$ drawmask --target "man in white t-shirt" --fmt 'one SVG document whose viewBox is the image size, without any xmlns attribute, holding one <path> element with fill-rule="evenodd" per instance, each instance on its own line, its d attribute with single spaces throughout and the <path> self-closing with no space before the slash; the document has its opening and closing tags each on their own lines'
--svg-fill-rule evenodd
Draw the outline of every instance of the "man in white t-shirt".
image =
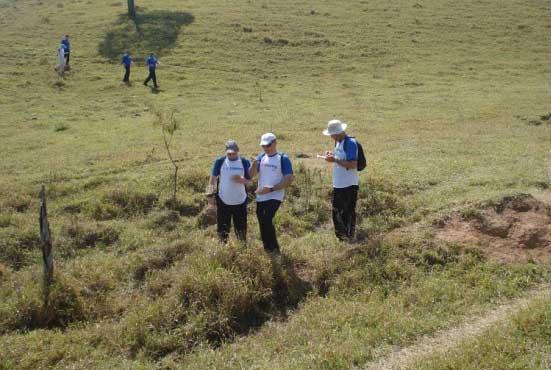
<svg viewBox="0 0 551 370">
<path fill-rule="evenodd" d="M 284 189 L 290 185 L 294 179 L 293 171 L 291 162 L 287 155 L 277 151 L 277 147 L 276 136 L 272 133 L 267 133 L 262 135 L 260 143 L 264 151 L 251 161 L 251 178 L 258 174 L 258 187 L 256 191 L 257 213 L 261 236 L 265 250 L 269 252 L 279 253 L 279 246 L 276 235 L 273 219 L 280 205 L 284 198 Z"/>
<path fill-rule="evenodd" d="M 356 222 L 356 207 L 359 184 L 359 180 L 357 168 L 358 154 L 358 147 L 355 139 L 349 136 L 345 132 L 347 125 L 339 120 L 331 120 L 323 134 L 332 138 L 335 143 L 335 148 L 334 152 L 325 152 L 325 160 L 333 164 L 333 190 L 332 203 L 333 209 L 332 213 L 336 236 L 339 240 L 346 241 L 350 241 L 354 238 Z"/>
<path fill-rule="evenodd" d="M 246 185 L 251 184 L 251 178 L 249 172 L 251 166 L 249 160 L 239 157 L 239 149 L 237 144 L 234 140 L 230 140 L 225 143 L 226 155 L 216 159 L 213 166 L 210 182 L 212 188 L 217 188 L 217 193 L 213 194 L 209 194 L 209 205 L 217 207 L 217 230 L 219 238 L 222 242 L 226 243 L 228 239 L 231 226 L 232 218 L 236 236 L 240 241 L 246 241 L 247 221 L 247 196 Z"/>
</svg>

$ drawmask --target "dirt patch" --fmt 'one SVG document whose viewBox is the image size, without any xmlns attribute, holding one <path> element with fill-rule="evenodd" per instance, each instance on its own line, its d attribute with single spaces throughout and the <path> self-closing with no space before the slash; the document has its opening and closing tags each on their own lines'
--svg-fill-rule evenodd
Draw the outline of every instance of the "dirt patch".
<svg viewBox="0 0 551 370">
<path fill-rule="evenodd" d="M 438 229 L 436 239 L 443 242 L 452 243 L 467 247 L 472 246 L 480 247 L 484 254 L 490 259 L 503 263 L 524 262 L 531 260 L 544 263 L 551 260 L 551 213 L 549 207 L 542 202 L 529 195 L 520 195 L 513 197 L 506 197 L 499 203 L 491 207 L 460 212 L 455 213 L 437 223 Z"/>
</svg>

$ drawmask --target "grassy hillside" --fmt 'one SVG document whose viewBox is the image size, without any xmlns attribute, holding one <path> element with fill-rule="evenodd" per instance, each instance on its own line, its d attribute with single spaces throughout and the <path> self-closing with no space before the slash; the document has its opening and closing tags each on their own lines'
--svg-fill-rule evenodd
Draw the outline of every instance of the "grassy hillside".
<svg viewBox="0 0 551 370">
<path fill-rule="evenodd" d="M 289 1 L 252 1 L 138 0 L 138 25 L 125 18 L 125 1 L 0 0 L 3 66 L 0 75 L 1 138 L 0 181 L 0 348 L 0 368 L 304 368 L 329 369 L 358 367 L 403 346 L 551 279 L 547 260 L 500 264 L 488 257 L 483 246 L 450 244 L 436 238 L 438 224 L 455 209 L 467 220 L 484 208 L 503 209 L 505 196 L 526 193 L 542 199 L 547 191 L 551 119 L 549 20 L 551 6 L 542 1 Z M 277 218 L 284 256 L 272 259 L 262 252 L 252 204 L 248 246 L 218 246 L 213 227 L 203 227 L 198 220 L 210 167 L 228 138 L 237 139 L 244 155 L 257 154 L 259 136 L 268 130 L 278 134 L 280 148 L 292 158 L 298 178 Z M 314 156 L 332 145 L 320 132 L 332 117 L 342 118 L 363 144 L 370 162 L 360 188 L 358 245 L 348 246 L 335 241 L 330 220 L 330 170 Z M 51 307 L 42 306 L 40 287 L 41 270 L 37 223 L 39 184 L 47 186 L 57 272 Z M 170 205 L 171 168 L 154 111 L 174 111 L 179 125 L 172 146 L 181 171 L 177 206 Z M 56 46 L 64 33 L 72 35 L 71 71 L 61 78 L 54 73 Z M 158 92 L 141 85 L 147 74 L 143 61 L 150 48 L 159 53 Z M 117 57 L 128 46 L 136 59 L 131 86 L 124 85 Z M 548 301 L 537 304 L 544 313 Z"/>
</svg>

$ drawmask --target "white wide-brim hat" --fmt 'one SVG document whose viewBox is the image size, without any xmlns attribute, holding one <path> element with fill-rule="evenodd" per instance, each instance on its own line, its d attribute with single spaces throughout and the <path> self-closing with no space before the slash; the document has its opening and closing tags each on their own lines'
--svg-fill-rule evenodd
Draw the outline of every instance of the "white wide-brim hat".
<svg viewBox="0 0 551 370">
<path fill-rule="evenodd" d="M 329 136 L 339 134 L 345 131 L 347 127 L 347 124 L 335 119 L 328 122 L 328 124 L 327 128 L 323 132 L 324 135 Z"/>
</svg>

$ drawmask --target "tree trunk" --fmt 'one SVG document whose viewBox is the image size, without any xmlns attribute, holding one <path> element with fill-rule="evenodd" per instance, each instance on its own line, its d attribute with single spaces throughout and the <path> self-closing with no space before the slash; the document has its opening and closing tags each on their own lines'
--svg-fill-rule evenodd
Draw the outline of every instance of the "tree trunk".
<svg viewBox="0 0 551 370">
<path fill-rule="evenodd" d="M 134 0 L 129 0 L 127 1 L 128 5 L 128 14 L 131 19 L 134 19 L 136 15 L 135 7 L 134 2 Z"/>
</svg>

